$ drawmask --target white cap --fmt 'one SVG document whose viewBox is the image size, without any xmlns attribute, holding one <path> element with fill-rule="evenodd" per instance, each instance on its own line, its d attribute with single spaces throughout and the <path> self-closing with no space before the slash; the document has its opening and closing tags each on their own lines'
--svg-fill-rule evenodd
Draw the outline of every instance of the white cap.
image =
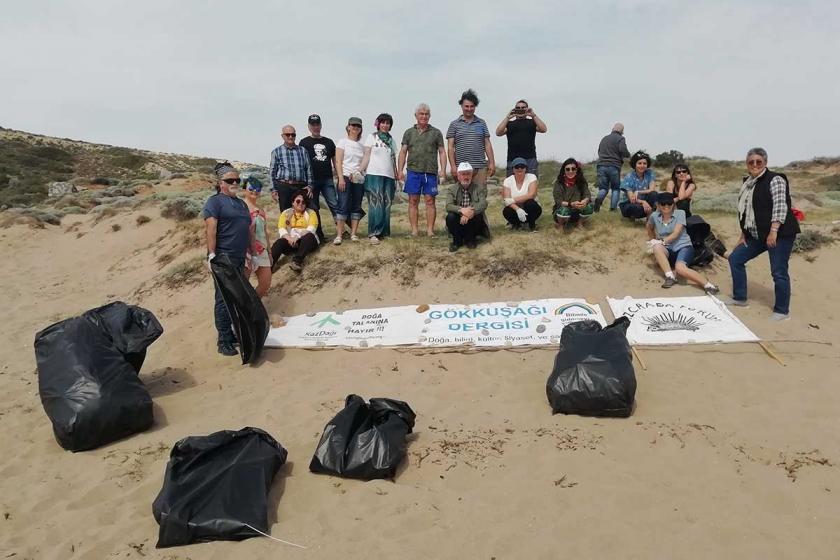
<svg viewBox="0 0 840 560">
<path fill-rule="evenodd" d="M 458 165 L 457 170 L 457 172 L 460 172 L 473 171 L 473 168 L 469 162 L 462 162 Z"/>
</svg>

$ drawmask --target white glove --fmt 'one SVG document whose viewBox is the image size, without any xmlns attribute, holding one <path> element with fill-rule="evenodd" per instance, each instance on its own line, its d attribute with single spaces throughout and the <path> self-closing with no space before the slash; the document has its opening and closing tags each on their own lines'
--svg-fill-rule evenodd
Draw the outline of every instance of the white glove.
<svg viewBox="0 0 840 560">
<path fill-rule="evenodd" d="M 516 213 L 521 223 L 522 221 L 523 223 L 527 221 L 527 213 L 521 208 L 517 208 Z"/>
</svg>

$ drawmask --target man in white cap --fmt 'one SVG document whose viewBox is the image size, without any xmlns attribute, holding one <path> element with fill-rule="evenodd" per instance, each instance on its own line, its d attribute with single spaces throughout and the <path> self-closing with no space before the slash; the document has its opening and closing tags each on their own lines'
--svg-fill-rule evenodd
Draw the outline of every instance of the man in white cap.
<svg viewBox="0 0 840 560">
<path fill-rule="evenodd" d="M 463 243 L 471 249 L 476 247 L 476 236 L 486 230 L 486 225 L 484 213 L 487 207 L 486 187 L 477 184 L 473 179 L 473 166 L 468 162 L 461 162 L 457 167 L 457 183 L 448 189 L 445 208 L 447 212 L 446 221 L 447 228 L 453 239 L 449 248 L 449 252 L 456 252 Z"/>
</svg>

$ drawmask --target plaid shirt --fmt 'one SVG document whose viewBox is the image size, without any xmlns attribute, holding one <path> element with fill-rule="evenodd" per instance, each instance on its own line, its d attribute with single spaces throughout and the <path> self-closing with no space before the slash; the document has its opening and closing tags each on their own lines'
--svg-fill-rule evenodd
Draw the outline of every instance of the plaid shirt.
<svg viewBox="0 0 840 560">
<path fill-rule="evenodd" d="M 310 187 L 313 183 L 313 176 L 310 162 L 308 154 L 305 149 L 297 145 L 290 147 L 282 144 L 273 150 L 271 154 L 270 173 L 273 189 L 277 190 L 281 181 L 303 182 Z"/>
<path fill-rule="evenodd" d="M 462 208 L 466 208 L 471 207 L 471 197 L 470 193 L 468 189 L 460 188 L 459 191 L 460 196 L 459 197 L 459 203 Z"/>
<path fill-rule="evenodd" d="M 778 175 L 770 181 L 770 187 L 772 202 L 771 223 L 774 222 L 784 223 L 788 210 L 786 200 L 786 183 L 783 177 Z"/>
</svg>

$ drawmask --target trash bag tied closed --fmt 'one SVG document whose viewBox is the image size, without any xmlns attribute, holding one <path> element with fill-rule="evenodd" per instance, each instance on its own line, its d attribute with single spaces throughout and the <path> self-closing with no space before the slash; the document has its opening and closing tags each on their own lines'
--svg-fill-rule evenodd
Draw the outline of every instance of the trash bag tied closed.
<svg viewBox="0 0 840 560">
<path fill-rule="evenodd" d="M 36 334 L 34 346 L 38 368 L 39 394 L 46 413 L 51 421 L 56 439 L 63 448 L 73 451 L 88 450 L 147 429 L 153 424 L 153 401 L 138 375 L 145 358 L 146 350 L 163 332 L 162 326 L 149 310 L 119 302 L 115 302 L 51 325 Z"/>
<path fill-rule="evenodd" d="M 239 343 L 239 347 L 242 364 L 253 363 L 258 359 L 261 353 L 270 328 L 270 324 L 267 312 L 259 297 L 239 267 L 234 266 L 227 254 L 219 254 L 211 262 L 212 275 L 231 318 L 232 327 Z"/>
<path fill-rule="evenodd" d="M 165 473 L 163 486 L 153 505 L 153 514 L 159 525 L 158 548 L 221 540 L 242 540 L 260 535 L 255 529 L 268 534 L 268 496 L 274 477 L 286 460 L 287 452 L 271 435 L 257 428 L 246 427 L 238 431 L 224 430 L 205 436 L 191 436 L 178 441 L 172 449 Z"/>
<path fill-rule="evenodd" d="M 406 436 L 412 431 L 415 421 L 415 414 L 408 404 L 402 401 L 384 398 L 372 398 L 368 405 L 361 396 L 350 394 L 345 401 L 345 406 L 326 426 L 310 464 L 311 472 L 339 475 L 343 477 L 367 480 L 382 478 L 393 478 L 399 465 L 406 457 Z"/>
<path fill-rule="evenodd" d="M 590 416 L 627 417 L 631 415 L 637 385 L 633 367 L 631 349 L 626 337 L 626 332 L 630 322 L 628 318 L 622 317 L 603 329 L 596 321 L 580 321 L 565 326 L 561 335 L 560 349 L 555 359 L 553 370 L 547 381 L 546 391 L 553 413 L 576 414 Z"/>
</svg>

